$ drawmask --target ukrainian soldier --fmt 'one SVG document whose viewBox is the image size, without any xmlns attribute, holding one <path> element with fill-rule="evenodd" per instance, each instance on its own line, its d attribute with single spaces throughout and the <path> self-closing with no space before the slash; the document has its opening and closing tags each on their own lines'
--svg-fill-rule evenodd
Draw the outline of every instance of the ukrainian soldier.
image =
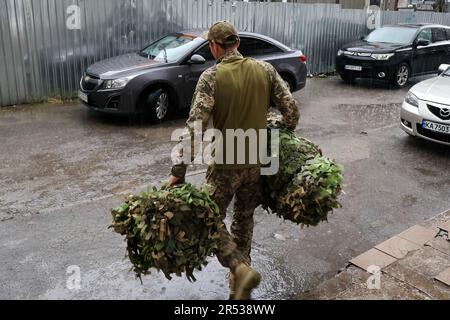
<svg viewBox="0 0 450 320">
<path fill-rule="evenodd" d="M 267 128 L 267 114 L 272 101 L 282 114 L 285 126 L 293 130 L 296 128 L 299 118 L 298 108 L 286 84 L 271 64 L 249 58 L 244 58 L 237 50 L 240 44 L 238 33 L 233 25 L 223 20 L 213 25 L 206 36 L 212 53 L 217 63 L 201 75 L 193 98 L 190 115 L 187 121 L 186 134 L 181 138 L 180 145 L 188 139 L 193 140 L 195 123 L 201 122 L 203 135 L 211 118 L 214 128 L 220 131 L 224 138 L 228 130 L 238 130 L 246 132 L 252 130 L 259 132 Z M 235 201 L 232 225 L 230 234 L 224 224 L 220 233 L 220 247 L 217 253 L 218 260 L 225 267 L 230 269 L 230 299 L 250 299 L 252 290 L 259 285 L 261 278 L 260 274 L 250 267 L 251 259 L 250 257 L 254 223 L 253 217 L 254 211 L 260 204 L 261 188 L 260 184 L 261 168 L 260 162 L 249 162 L 251 144 L 246 140 L 245 145 L 246 162 L 213 162 L 208 168 L 205 185 L 220 208 L 221 217 L 225 220 L 227 208 L 235 196 Z M 181 153 L 178 163 L 173 166 L 169 184 L 174 185 L 183 181 L 186 173 L 186 165 L 182 160 Z M 226 148 L 227 143 L 223 141 L 222 159 L 230 158 L 225 155 L 231 151 Z"/>
</svg>

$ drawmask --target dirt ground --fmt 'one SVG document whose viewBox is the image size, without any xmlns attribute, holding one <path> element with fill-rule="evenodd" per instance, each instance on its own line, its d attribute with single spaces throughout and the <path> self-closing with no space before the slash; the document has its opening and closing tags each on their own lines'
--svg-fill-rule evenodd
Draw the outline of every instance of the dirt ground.
<svg viewBox="0 0 450 320">
<path fill-rule="evenodd" d="M 170 153 L 174 145 L 170 140 L 172 131 L 184 125 L 183 117 L 155 126 L 140 121 L 94 114 L 78 103 L 63 105 L 37 105 L 0 109 L 0 261 L 0 299 L 228 299 L 226 272 L 214 258 L 205 270 L 197 274 L 198 281 L 192 285 L 183 278 L 167 281 L 161 273 L 144 278 L 143 286 L 129 271 L 131 265 L 124 259 L 125 244 L 122 238 L 107 228 L 110 222 L 110 209 L 119 205 L 124 194 L 141 190 L 148 184 L 158 184 L 169 175 Z M 407 228 L 448 209 L 450 148 L 409 137 L 399 129 L 400 105 L 408 89 L 392 90 L 382 84 L 360 81 L 353 86 L 346 85 L 336 77 L 309 79 L 307 87 L 296 95 L 302 116 L 297 133 L 321 145 L 326 156 L 334 158 L 345 167 L 345 193 L 342 197 L 343 208 L 335 211 L 329 222 L 314 228 L 301 230 L 296 226 L 258 210 L 255 216 L 256 223 L 253 255 L 254 265 L 263 275 L 263 282 L 253 295 L 258 299 L 289 299 L 333 276 L 350 259 Z M 67 288 L 70 266 L 79 266 L 81 273 L 81 288 L 73 291 Z M 204 174 L 194 172 L 189 181 L 200 184 Z"/>
</svg>

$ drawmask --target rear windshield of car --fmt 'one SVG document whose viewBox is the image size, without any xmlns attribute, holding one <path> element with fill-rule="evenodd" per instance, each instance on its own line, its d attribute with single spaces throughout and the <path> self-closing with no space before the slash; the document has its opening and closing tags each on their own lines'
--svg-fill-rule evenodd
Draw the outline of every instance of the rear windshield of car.
<svg viewBox="0 0 450 320">
<path fill-rule="evenodd" d="M 402 44 L 408 44 L 413 42 L 417 29 L 413 28 L 399 27 L 381 27 L 383 28 L 376 29 L 365 38 L 366 41 L 372 43 L 381 43 Z"/>
<path fill-rule="evenodd" d="M 190 35 L 179 34 L 177 35 L 170 35 L 165 37 L 154 43 L 140 52 L 139 54 L 144 57 L 158 61 L 165 62 L 167 59 L 167 62 L 176 62 L 185 55 L 191 50 L 195 47 L 199 45 L 199 43 L 205 41 L 200 38 L 195 37 Z"/>
</svg>

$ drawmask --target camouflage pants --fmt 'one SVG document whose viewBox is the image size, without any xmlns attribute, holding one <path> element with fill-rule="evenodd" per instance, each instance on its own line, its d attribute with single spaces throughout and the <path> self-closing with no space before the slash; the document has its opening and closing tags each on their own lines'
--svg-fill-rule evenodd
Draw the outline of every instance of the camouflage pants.
<svg viewBox="0 0 450 320">
<path fill-rule="evenodd" d="M 242 262 L 249 264 L 251 263 L 250 253 L 253 236 L 254 219 L 253 217 L 255 209 L 260 203 L 261 192 L 260 175 L 261 171 L 260 168 L 229 170 L 222 170 L 209 168 L 207 173 L 205 185 L 213 198 L 217 203 L 219 207 L 222 219 L 226 219 L 227 209 L 234 196 L 235 198 L 234 210 L 232 218 L 231 235 L 224 224 L 220 233 L 221 244 L 217 254 L 219 262 L 225 267 L 232 269 Z"/>
</svg>

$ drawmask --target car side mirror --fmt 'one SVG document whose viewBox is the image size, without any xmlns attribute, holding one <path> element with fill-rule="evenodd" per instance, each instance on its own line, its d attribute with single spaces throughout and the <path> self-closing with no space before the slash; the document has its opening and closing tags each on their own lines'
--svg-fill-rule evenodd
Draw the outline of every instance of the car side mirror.
<svg viewBox="0 0 450 320">
<path fill-rule="evenodd" d="M 206 59 L 205 58 L 198 54 L 194 54 L 188 61 L 187 63 L 190 64 L 202 64 L 206 63 Z"/>
<path fill-rule="evenodd" d="M 365 38 L 365 36 L 361 36 L 360 39 L 360 40 L 364 40 Z"/>
<path fill-rule="evenodd" d="M 450 68 L 450 65 L 448 64 L 441 64 L 438 69 L 438 73 L 440 74 L 444 72 Z"/>
<path fill-rule="evenodd" d="M 416 44 L 418 45 L 416 46 L 428 46 L 430 43 L 430 41 L 425 39 L 418 39 Z"/>
</svg>

